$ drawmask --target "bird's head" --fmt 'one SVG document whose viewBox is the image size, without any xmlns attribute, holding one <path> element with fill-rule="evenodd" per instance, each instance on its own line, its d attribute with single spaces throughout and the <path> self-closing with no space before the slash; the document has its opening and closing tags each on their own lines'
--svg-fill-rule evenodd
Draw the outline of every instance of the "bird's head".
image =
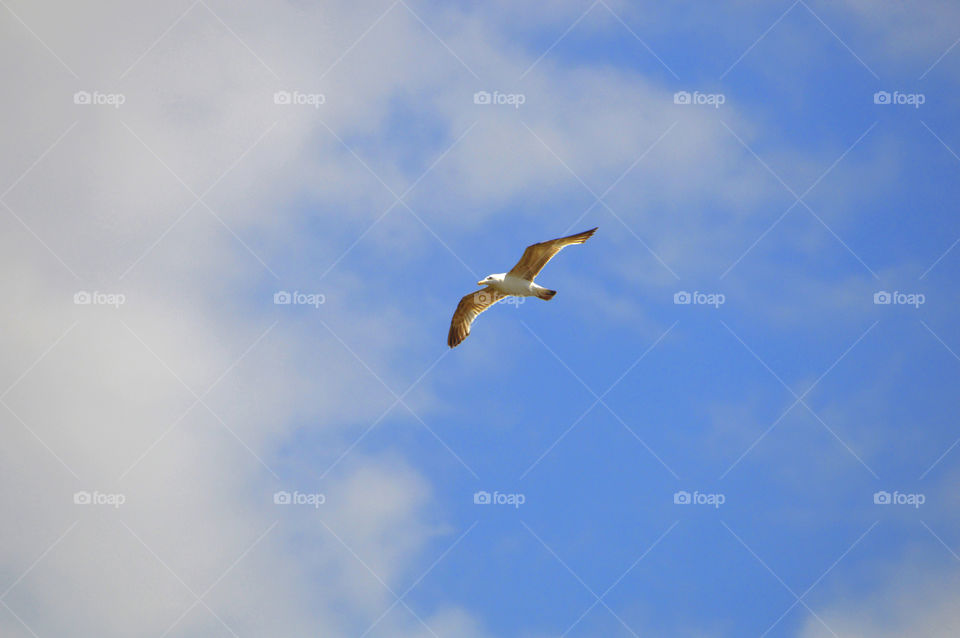
<svg viewBox="0 0 960 638">
<path fill-rule="evenodd" d="M 497 280 L 496 275 L 489 275 L 476 283 L 479 286 L 485 286 L 494 284 Z"/>
</svg>

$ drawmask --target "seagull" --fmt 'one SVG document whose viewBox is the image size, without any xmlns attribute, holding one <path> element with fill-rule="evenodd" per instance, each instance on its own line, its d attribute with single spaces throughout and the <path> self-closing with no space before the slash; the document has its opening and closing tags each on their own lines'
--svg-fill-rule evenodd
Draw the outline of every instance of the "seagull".
<svg viewBox="0 0 960 638">
<path fill-rule="evenodd" d="M 452 318 L 447 343 L 450 348 L 457 347 L 470 333 L 471 325 L 478 315 L 499 301 L 509 296 L 527 297 L 534 296 L 544 300 L 551 300 L 557 291 L 548 289 L 534 283 L 534 279 L 548 262 L 566 246 L 583 243 L 593 235 L 597 228 L 598 227 L 573 235 L 533 244 L 527 247 L 518 263 L 507 273 L 491 274 L 476 283 L 484 289 L 466 295 L 461 299 Z"/>
</svg>

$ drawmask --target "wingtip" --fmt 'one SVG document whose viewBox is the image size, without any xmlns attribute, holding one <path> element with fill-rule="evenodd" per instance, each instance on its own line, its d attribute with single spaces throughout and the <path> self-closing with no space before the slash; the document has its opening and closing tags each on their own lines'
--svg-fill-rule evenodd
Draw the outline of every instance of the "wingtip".
<svg viewBox="0 0 960 638">
<path fill-rule="evenodd" d="M 452 331 L 448 335 L 447 346 L 452 349 L 456 347 L 466 339 L 466 335 L 461 336 Z"/>
<path fill-rule="evenodd" d="M 594 227 L 594 228 L 586 230 L 571 236 L 575 243 L 582 243 L 593 236 L 598 227 Z"/>
</svg>

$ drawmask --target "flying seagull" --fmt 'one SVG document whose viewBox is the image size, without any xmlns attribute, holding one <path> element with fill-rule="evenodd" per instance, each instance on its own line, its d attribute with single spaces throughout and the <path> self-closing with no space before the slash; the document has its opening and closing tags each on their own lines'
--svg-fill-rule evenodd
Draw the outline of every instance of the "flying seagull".
<svg viewBox="0 0 960 638">
<path fill-rule="evenodd" d="M 545 288 L 534 283 L 534 279 L 547 263 L 565 246 L 583 243 L 593 235 L 597 227 L 574 235 L 533 244 L 527 247 L 518 263 L 507 273 L 492 274 L 477 282 L 483 289 L 466 295 L 460 301 L 452 318 L 447 343 L 450 348 L 456 347 L 469 335 L 472 322 L 483 312 L 497 302 L 509 296 L 535 296 L 544 300 L 551 300 L 557 291 Z"/>
</svg>

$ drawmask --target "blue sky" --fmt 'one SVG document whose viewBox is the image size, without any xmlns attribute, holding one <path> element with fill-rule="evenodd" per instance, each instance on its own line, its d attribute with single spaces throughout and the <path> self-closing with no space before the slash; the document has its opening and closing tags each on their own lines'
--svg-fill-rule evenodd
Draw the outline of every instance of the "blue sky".
<svg viewBox="0 0 960 638">
<path fill-rule="evenodd" d="M 0 626 L 7 635 L 277 635 L 541 637 L 552 636 L 845 636 L 955 635 L 960 543 L 955 382 L 960 378 L 960 335 L 956 320 L 960 179 L 956 10 L 933 3 L 730 3 L 711 7 L 638 3 L 292 3 L 255 9 L 212 2 L 151 9 L 133 20 L 100 7 L 74 16 L 78 28 L 67 32 L 29 3 L 12 3 L 3 19 L 11 94 L 6 129 L 4 261 L 19 276 L 3 285 L 12 303 L 5 336 L 3 483 L 16 487 L 3 504 L 22 523 L 3 535 Z M 528 244 L 595 226 L 592 240 L 564 251 L 538 277 L 557 297 L 499 306 L 480 316 L 464 344 L 449 351 L 444 342 L 455 303 L 484 275 L 509 269 Z M 76 91 L 124 96 L 120 108 L 70 100 Z M 477 91 L 523 96 L 519 106 L 474 103 Z M 76 501 L 80 492 L 123 495 L 121 508 Z M 124 295 L 119 306 L 74 301 L 83 291 Z M 323 97 L 318 107 L 274 100 L 277 91 Z M 274 304 L 278 290 L 313 295 L 316 303 Z M 474 503 L 481 490 L 522 501 L 520 505 Z M 319 506 L 276 501 L 287 493 L 322 496 Z M 678 104 L 678 91 L 719 104 Z"/>
</svg>

